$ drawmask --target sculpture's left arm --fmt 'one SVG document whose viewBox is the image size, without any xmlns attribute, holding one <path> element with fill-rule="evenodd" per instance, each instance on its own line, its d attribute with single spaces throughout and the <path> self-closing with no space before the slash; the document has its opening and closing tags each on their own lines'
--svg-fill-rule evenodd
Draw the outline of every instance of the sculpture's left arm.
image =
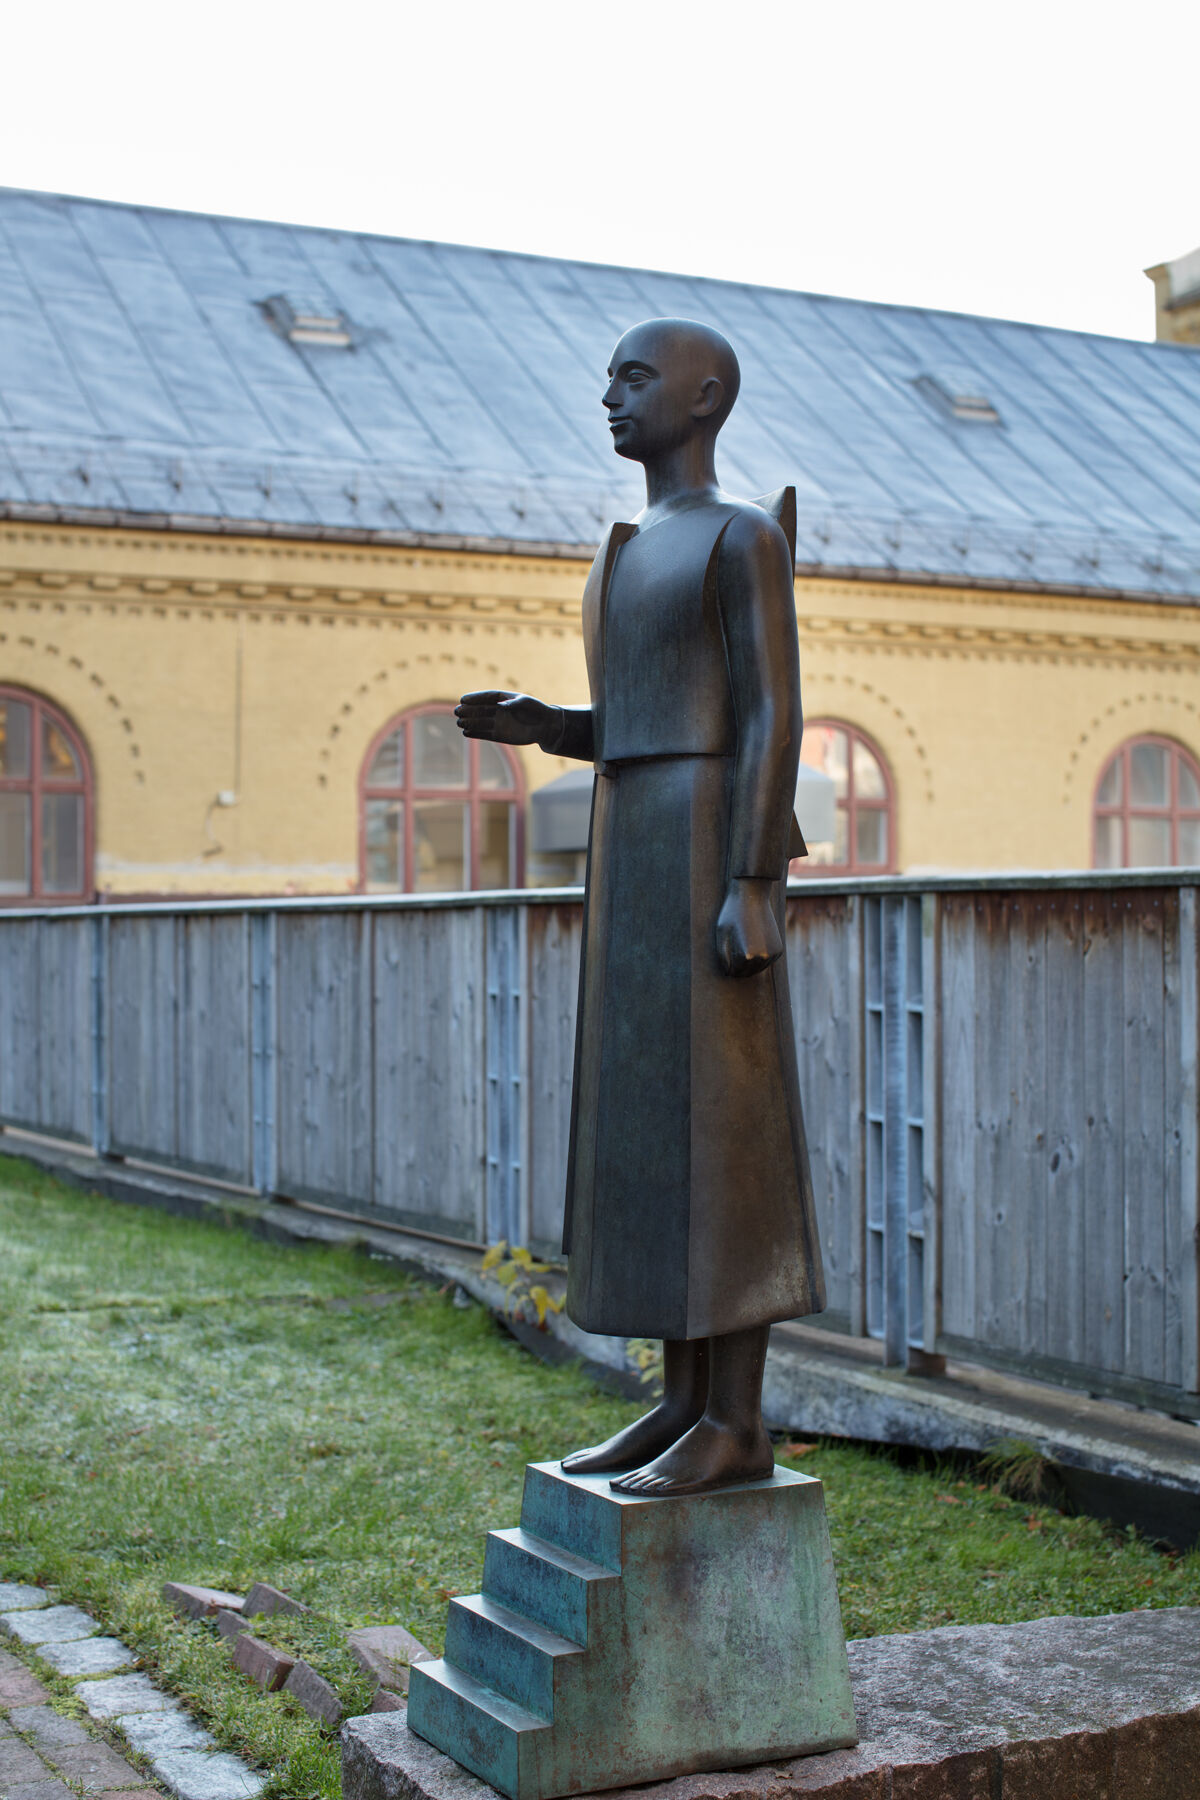
<svg viewBox="0 0 1200 1800">
<path fill-rule="evenodd" d="M 737 515 L 725 531 L 719 552 L 718 589 L 737 725 L 737 757 L 730 833 L 728 875 L 780 880 L 786 868 L 788 835 L 794 805 L 802 728 L 799 661 L 792 568 L 784 534 L 772 519 L 749 513 Z"/>
<path fill-rule="evenodd" d="M 718 555 L 718 595 L 737 726 L 737 746 L 728 851 L 728 890 L 718 923 L 718 954 L 729 974 L 752 974 L 770 965 L 782 951 L 772 908 L 772 884 L 784 878 L 802 732 L 799 666 L 792 565 L 784 534 L 773 520 L 755 511 L 736 515 L 724 532 Z"/>
</svg>

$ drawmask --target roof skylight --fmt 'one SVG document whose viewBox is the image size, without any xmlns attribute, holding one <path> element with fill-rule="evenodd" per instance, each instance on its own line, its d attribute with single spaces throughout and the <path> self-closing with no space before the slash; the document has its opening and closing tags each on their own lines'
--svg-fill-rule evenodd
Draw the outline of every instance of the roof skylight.
<svg viewBox="0 0 1200 1800">
<path fill-rule="evenodd" d="M 1000 422 L 999 412 L 988 396 L 981 380 L 969 370 L 943 368 L 935 371 L 926 371 L 914 379 L 914 384 L 920 393 L 944 415 L 965 422 L 995 424 Z"/>
<path fill-rule="evenodd" d="M 305 297 L 277 293 L 260 303 L 269 320 L 281 334 L 294 344 L 308 344 L 339 348 L 352 348 L 354 341 L 353 331 L 345 315 L 328 303 Z"/>
</svg>

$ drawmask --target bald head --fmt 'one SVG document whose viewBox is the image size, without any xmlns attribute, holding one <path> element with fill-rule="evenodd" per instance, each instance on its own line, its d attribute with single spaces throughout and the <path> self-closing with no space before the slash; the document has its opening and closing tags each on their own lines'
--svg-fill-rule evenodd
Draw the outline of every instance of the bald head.
<svg viewBox="0 0 1200 1800">
<path fill-rule="evenodd" d="M 687 380 L 700 388 L 708 380 L 719 381 L 722 391 L 719 408 L 712 415 L 717 428 L 724 422 L 736 399 L 740 383 L 740 371 L 736 356 L 727 339 L 713 328 L 695 321 L 676 319 L 653 319 L 634 326 L 623 335 L 614 352 L 610 375 L 626 361 L 646 361 L 663 373 Z"/>
<path fill-rule="evenodd" d="M 740 386 L 740 371 L 734 351 L 723 335 L 703 323 L 678 319 L 653 319 L 632 327 L 618 342 L 609 367 L 610 385 L 604 396 L 617 453 L 643 462 L 696 434 L 713 440 L 731 411 Z"/>
</svg>

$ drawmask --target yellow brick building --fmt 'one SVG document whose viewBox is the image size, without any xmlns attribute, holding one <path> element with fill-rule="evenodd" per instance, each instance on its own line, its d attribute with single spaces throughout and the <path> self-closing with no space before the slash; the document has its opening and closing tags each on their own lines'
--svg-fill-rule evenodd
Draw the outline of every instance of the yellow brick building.
<svg viewBox="0 0 1200 1800">
<path fill-rule="evenodd" d="M 841 842 L 819 852 L 830 869 L 1084 868 L 1100 861 L 1200 861 L 1200 504 L 1200 356 L 1189 350 L 623 271 L 10 193 L 0 196 L 15 331 L 0 365 L 0 904 L 86 897 L 314 892 L 562 877 L 568 866 L 528 842 L 528 795 L 569 766 L 528 751 L 456 799 L 453 774 L 421 783 L 415 762 L 448 754 L 413 725 L 399 774 L 397 721 L 479 686 L 518 687 L 564 702 L 586 699 L 578 606 L 591 551 L 605 521 L 637 509 L 637 484 L 609 450 L 599 399 L 608 351 L 622 325 L 659 312 L 702 317 L 724 329 L 743 357 L 744 394 L 722 440 L 724 477 L 736 492 L 799 486 L 797 600 L 810 760 L 838 777 Z M 460 816 L 470 847 L 453 875 Z"/>
</svg>

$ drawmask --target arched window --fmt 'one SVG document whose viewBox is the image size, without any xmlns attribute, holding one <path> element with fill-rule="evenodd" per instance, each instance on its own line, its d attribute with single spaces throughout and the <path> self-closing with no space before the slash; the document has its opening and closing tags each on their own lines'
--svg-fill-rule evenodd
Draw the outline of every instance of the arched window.
<svg viewBox="0 0 1200 1800">
<path fill-rule="evenodd" d="M 862 732 L 840 720 L 818 719 L 805 722 L 801 754 L 803 762 L 832 779 L 835 796 L 834 839 L 808 844 L 809 856 L 791 863 L 791 874 L 881 874 L 895 869 L 895 830 L 893 788 L 890 774 L 880 752 Z"/>
<path fill-rule="evenodd" d="M 1164 737 L 1145 736 L 1126 741 L 1104 766 L 1096 789 L 1093 813 L 1093 866 L 1099 869 L 1126 867 L 1200 865 L 1200 764 L 1179 745 Z"/>
<path fill-rule="evenodd" d="M 63 714 L 36 694 L 0 685 L 0 905 L 87 900 L 91 887 L 91 769 L 81 737 Z"/>
<path fill-rule="evenodd" d="M 520 886 L 523 880 L 522 782 L 519 768 L 506 747 L 461 736 L 450 705 L 422 706 L 390 722 L 374 740 L 365 759 L 361 783 L 360 884 L 365 892 L 440 892 Z"/>
</svg>

